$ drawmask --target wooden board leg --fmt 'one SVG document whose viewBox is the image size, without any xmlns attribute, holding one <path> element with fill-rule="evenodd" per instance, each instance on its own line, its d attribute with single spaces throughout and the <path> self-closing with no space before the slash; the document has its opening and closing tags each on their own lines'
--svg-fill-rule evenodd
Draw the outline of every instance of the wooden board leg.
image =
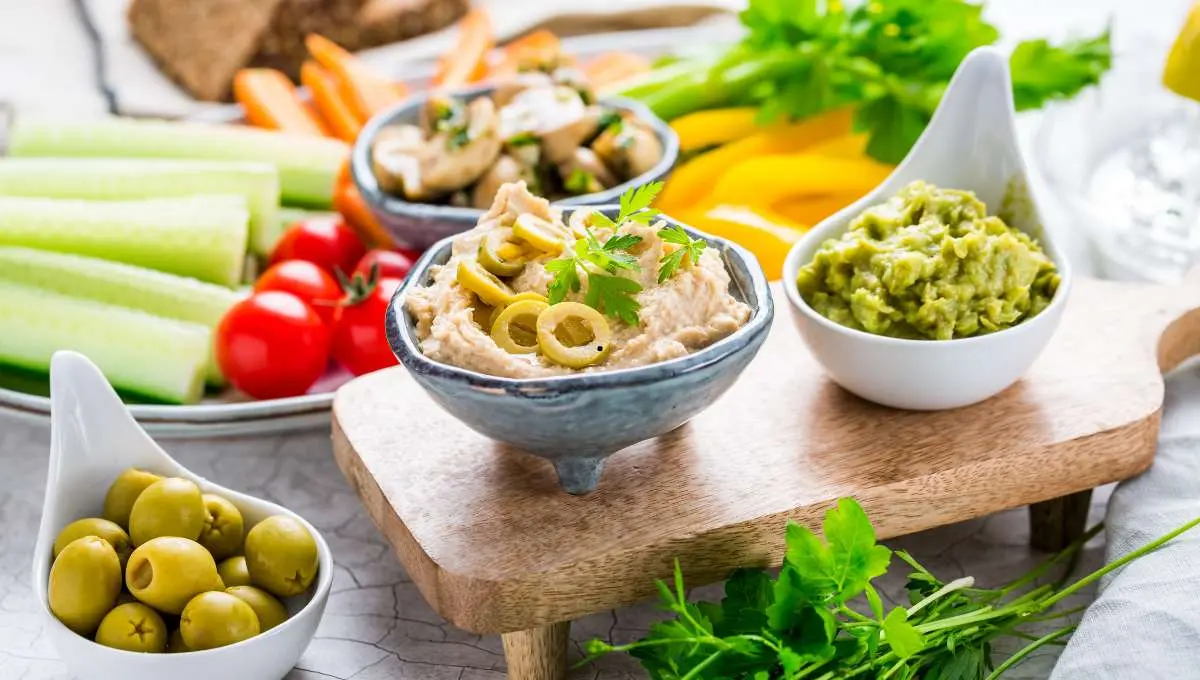
<svg viewBox="0 0 1200 680">
<path fill-rule="evenodd" d="M 502 634 L 502 640 L 508 671 L 507 677 L 511 680 L 562 680 L 566 677 L 570 622 L 563 622 L 537 628 Z"/>
<path fill-rule="evenodd" d="M 1061 550 L 1084 533 L 1093 490 L 1089 490 L 1030 505 L 1031 544 L 1035 549 L 1053 552 Z"/>
</svg>

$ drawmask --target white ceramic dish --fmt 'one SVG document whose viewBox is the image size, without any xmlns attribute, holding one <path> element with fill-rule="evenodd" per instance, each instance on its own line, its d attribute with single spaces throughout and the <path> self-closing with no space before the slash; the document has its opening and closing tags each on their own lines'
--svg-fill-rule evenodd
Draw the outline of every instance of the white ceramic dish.
<svg viewBox="0 0 1200 680">
<path fill-rule="evenodd" d="M 1030 189 L 1016 133 L 1010 73 L 1006 56 L 993 48 L 979 48 L 962 62 L 931 122 L 913 149 L 893 173 L 874 191 L 816 226 L 794 245 L 785 262 L 783 280 L 795 322 L 817 360 L 840 386 L 870 401 L 892 407 L 917 410 L 939 410 L 966 406 L 993 396 L 1016 382 L 1047 344 L 1060 321 L 1071 286 L 1071 269 L 1048 231 L 1044 229 Z M 794 284 L 799 268 L 810 261 L 822 242 L 843 232 L 850 221 L 867 207 L 884 201 L 918 178 L 942 187 L 970 190 L 1011 225 L 1035 237 L 1058 266 L 1062 281 L 1052 302 L 1041 314 L 1012 328 L 983 336 L 945 341 L 908 340 L 879 336 L 841 326 L 816 313 L 800 296 Z"/>
<path fill-rule="evenodd" d="M 137 423 L 98 369 L 80 354 L 60 351 L 52 358 L 51 373 L 52 411 L 50 463 L 42 517 L 32 567 L 33 588 L 44 615 L 44 628 L 64 662 L 78 680 L 210 680 L 214 678 L 236 678 L 248 680 L 278 680 L 292 668 L 313 637 L 323 613 L 332 585 L 333 564 L 329 547 L 316 529 L 298 515 L 277 505 L 218 486 L 186 470 L 165 453 Z M 247 528 L 271 515 L 284 514 L 297 518 L 315 537 L 319 554 L 319 576 L 308 594 L 284 601 L 292 617 L 272 630 L 237 644 L 211 650 L 178 654 L 141 654 L 104 647 L 67 629 L 49 610 L 47 592 L 52 542 L 60 529 L 74 519 L 97 515 L 111 480 L 128 467 L 191 479 L 205 492 L 220 494 L 235 504 L 244 515 Z"/>
</svg>

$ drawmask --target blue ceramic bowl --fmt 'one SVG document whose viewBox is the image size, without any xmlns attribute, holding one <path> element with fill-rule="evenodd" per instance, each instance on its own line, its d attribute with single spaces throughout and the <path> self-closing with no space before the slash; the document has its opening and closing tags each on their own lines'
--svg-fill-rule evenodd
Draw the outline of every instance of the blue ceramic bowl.
<svg viewBox="0 0 1200 680">
<path fill-rule="evenodd" d="M 427 251 L 392 298 L 385 321 L 390 347 L 418 383 L 445 409 L 478 433 L 548 459 L 554 464 L 562 488 L 573 495 L 594 491 L 608 456 L 632 444 L 670 432 L 701 412 L 730 387 L 760 349 L 773 319 L 773 302 L 763 270 L 751 253 L 734 243 L 686 228 L 693 237 L 702 238 L 720 252 L 731 275 L 731 293 L 751 307 L 753 313 L 747 323 L 731 335 L 693 354 L 656 364 L 597 373 L 530 379 L 515 379 L 495 377 L 431 360 L 419 348 L 414 322 L 402 303 L 409 289 L 430 282 L 430 267 L 449 261 L 452 239 L 445 239 Z M 598 209 L 613 218 L 617 215 L 617 206 L 603 206 Z"/>
<path fill-rule="evenodd" d="M 423 94 L 408 99 L 403 103 L 372 118 L 359 134 L 351 152 L 351 173 L 358 190 L 383 227 L 398 241 L 417 250 L 424 250 L 439 241 L 474 227 L 485 211 L 479 209 L 436 204 L 410 202 L 382 191 L 371 168 L 370 153 L 371 147 L 380 130 L 392 124 L 405 123 L 415 124 L 429 95 Z M 626 189 L 664 178 L 670 171 L 679 155 L 679 139 L 671 127 L 638 102 L 621 98 L 602 98 L 600 104 L 632 113 L 645 122 L 655 131 L 663 148 L 663 157 L 651 170 L 605 191 L 557 200 L 556 206 L 615 204 Z M 454 96 L 468 100 L 492 93 L 494 86 L 480 86 L 453 92 Z"/>
</svg>

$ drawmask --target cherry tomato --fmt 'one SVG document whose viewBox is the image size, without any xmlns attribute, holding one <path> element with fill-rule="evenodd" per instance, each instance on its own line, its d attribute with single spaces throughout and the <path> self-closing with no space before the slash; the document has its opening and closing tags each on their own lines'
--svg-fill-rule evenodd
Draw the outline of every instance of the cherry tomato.
<svg viewBox="0 0 1200 680">
<path fill-rule="evenodd" d="M 272 265 L 286 260 L 297 259 L 312 262 L 333 276 L 338 268 L 344 273 L 350 273 L 365 253 L 366 248 L 354 230 L 338 218 L 327 217 L 301 220 L 289 227 L 277 244 L 270 259 Z"/>
<path fill-rule="evenodd" d="M 360 375 L 398 364 L 387 341 L 384 324 L 388 303 L 401 281 L 393 278 L 381 278 L 376 284 L 356 275 L 333 330 L 332 341 L 332 356 L 355 375 Z"/>
<path fill-rule="evenodd" d="M 287 260 L 272 266 L 258 278 L 254 286 L 256 292 L 273 290 L 291 293 L 310 306 L 328 327 L 332 328 L 342 295 L 342 288 L 335 279 L 314 263 L 302 260 Z"/>
<path fill-rule="evenodd" d="M 216 359 L 223 373 L 235 387 L 250 396 L 259 399 L 282 398 L 304 394 L 328 367 L 330 332 L 315 311 L 293 294 L 281 291 L 266 291 L 253 294 L 231 307 L 218 326 L 216 336 Z"/>
<path fill-rule="evenodd" d="M 371 249 L 359 261 L 354 271 L 365 279 L 370 277 L 372 265 L 378 265 L 378 277 L 402 279 L 406 277 L 415 260 L 401 252 L 383 249 Z"/>
<path fill-rule="evenodd" d="M 395 250 L 408 258 L 411 262 L 415 263 L 420 258 L 423 253 L 423 251 L 416 250 L 402 247 L 395 248 Z"/>
</svg>

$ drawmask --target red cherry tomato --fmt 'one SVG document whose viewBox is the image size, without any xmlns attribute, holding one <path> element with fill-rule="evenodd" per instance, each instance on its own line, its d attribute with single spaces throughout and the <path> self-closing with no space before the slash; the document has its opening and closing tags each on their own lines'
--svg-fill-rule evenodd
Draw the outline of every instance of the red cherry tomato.
<svg viewBox="0 0 1200 680">
<path fill-rule="evenodd" d="M 360 375 L 398 364 L 387 341 L 384 322 L 388 303 L 401 281 L 393 278 L 381 278 L 376 286 L 357 275 L 334 328 L 332 338 L 332 356 L 355 375 Z"/>
<path fill-rule="evenodd" d="M 411 262 L 415 263 L 420 258 L 423 253 L 423 251 L 416 250 L 402 247 L 395 248 L 395 250 L 408 258 Z"/>
<path fill-rule="evenodd" d="M 302 260 L 286 260 L 270 267 L 255 283 L 254 290 L 258 292 L 274 290 L 287 292 L 293 294 L 311 307 L 328 327 L 332 328 L 342 295 L 342 288 L 332 276 L 316 264 Z"/>
<path fill-rule="evenodd" d="M 383 249 L 371 249 L 359 261 L 354 271 L 365 279 L 369 278 L 371 274 L 372 265 L 378 265 L 378 278 L 391 278 L 402 279 L 406 277 L 415 260 L 401 252 Z"/>
<path fill-rule="evenodd" d="M 330 333 L 316 312 L 293 294 L 281 291 L 266 291 L 254 294 L 231 307 L 219 324 L 216 335 L 216 359 L 223 373 L 235 387 L 250 396 L 259 399 L 283 398 L 304 394 L 326 369 L 329 357 Z"/>
<path fill-rule="evenodd" d="M 315 218 L 299 221 L 289 227 L 275 247 L 270 260 L 271 265 L 287 260 L 296 259 L 312 262 L 333 276 L 338 268 L 344 273 L 350 273 L 365 253 L 366 248 L 353 229 L 337 218 Z"/>
</svg>

